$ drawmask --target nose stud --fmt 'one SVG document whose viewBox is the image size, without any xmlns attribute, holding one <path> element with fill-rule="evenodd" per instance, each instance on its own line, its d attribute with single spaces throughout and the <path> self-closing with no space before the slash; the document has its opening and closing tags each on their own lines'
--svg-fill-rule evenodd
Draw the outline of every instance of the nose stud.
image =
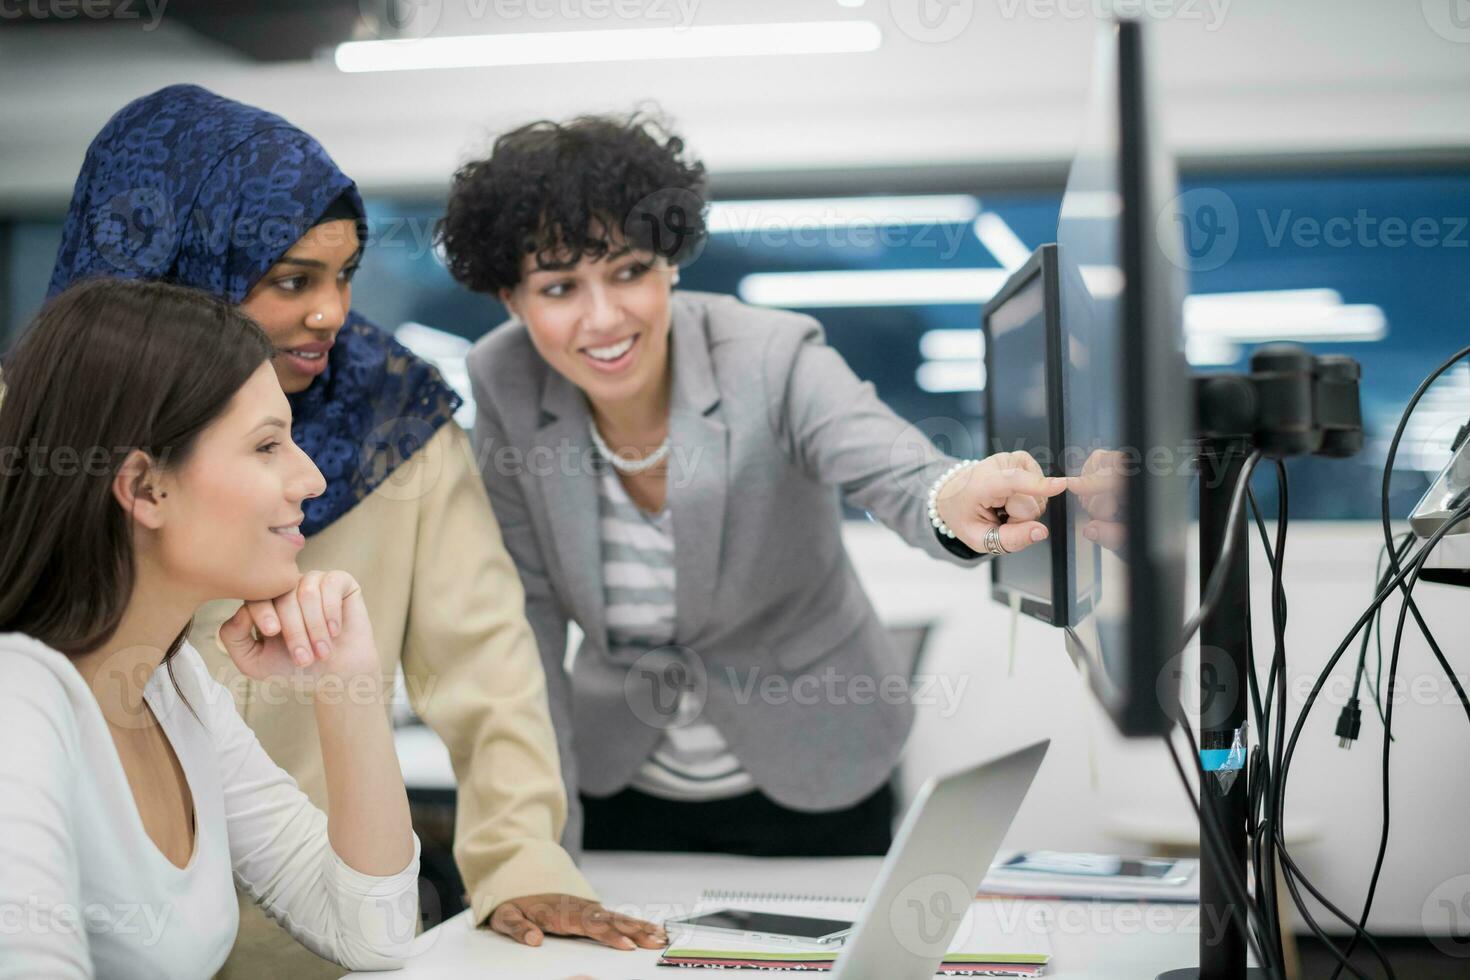
<svg viewBox="0 0 1470 980">
<path fill-rule="evenodd" d="M 317 322 L 321 322 L 324 318 L 324 314 L 320 313 L 313 314 L 313 320 Z"/>
</svg>

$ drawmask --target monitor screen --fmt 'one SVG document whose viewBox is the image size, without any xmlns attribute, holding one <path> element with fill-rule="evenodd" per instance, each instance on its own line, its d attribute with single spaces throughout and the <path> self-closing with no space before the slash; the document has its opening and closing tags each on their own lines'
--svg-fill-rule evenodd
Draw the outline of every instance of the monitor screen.
<svg viewBox="0 0 1470 980">
<path fill-rule="evenodd" d="M 1063 475 L 1056 456 L 1060 436 L 1059 347 L 1057 316 L 1055 245 L 1044 245 L 1006 283 L 982 311 L 986 373 L 987 455 L 1025 451 L 1031 455 L 1048 475 Z M 1066 625 L 1066 590 L 1065 558 L 1055 552 L 1064 545 L 1065 500 L 1052 501 L 1039 519 L 1052 533 L 1048 542 L 995 560 L 992 565 L 993 597 L 1052 625 Z"/>
<path fill-rule="evenodd" d="M 1126 21 L 1103 30 L 1099 40 L 1083 140 L 1070 171 L 1057 231 L 1062 340 L 1063 466 L 1068 476 L 1080 477 L 1076 491 L 1066 496 L 1076 575 L 1068 626 L 1069 650 L 1087 660 L 1094 690 L 1124 734 L 1145 735 L 1168 730 L 1177 680 L 1168 669 L 1182 634 L 1188 479 L 1193 412 L 1182 335 L 1183 268 L 1178 226 L 1166 214 L 1175 198 L 1173 162 L 1160 149 L 1150 112 L 1141 25 Z"/>
</svg>

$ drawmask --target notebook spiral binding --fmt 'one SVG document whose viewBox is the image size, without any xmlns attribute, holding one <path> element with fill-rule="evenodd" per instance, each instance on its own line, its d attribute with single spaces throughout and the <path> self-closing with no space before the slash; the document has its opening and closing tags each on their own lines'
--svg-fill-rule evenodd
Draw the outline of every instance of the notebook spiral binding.
<svg viewBox="0 0 1470 980">
<path fill-rule="evenodd" d="M 750 902 L 754 903 L 769 902 L 831 903 L 862 905 L 866 899 L 849 896 L 814 894 L 727 890 L 704 890 L 701 895 L 701 901 L 712 902 Z"/>
</svg>

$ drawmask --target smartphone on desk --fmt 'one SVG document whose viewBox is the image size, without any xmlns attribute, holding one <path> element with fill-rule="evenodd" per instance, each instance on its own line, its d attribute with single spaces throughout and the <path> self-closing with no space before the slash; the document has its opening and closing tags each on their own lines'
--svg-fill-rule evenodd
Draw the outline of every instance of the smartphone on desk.
<svg viewBox="0 0 1470 980">
<path fill-rule="evenodd" d="M 735 909 L 721 909 L 697 915 L 667 920 L 664 924 L 667 929 L 688 928 L 712 931 L 760 941 L 800 944 L 841 944 L 852 932 L 855 923 L 848 921 Z"/>
</svg>

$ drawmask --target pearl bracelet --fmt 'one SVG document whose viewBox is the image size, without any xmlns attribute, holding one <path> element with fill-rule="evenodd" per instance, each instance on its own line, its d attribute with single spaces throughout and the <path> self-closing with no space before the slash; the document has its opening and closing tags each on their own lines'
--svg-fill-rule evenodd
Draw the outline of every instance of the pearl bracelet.
<svg viewBox="0 0 1470 980">
<path fill-rule="evenodd" d="M 955 534 L 938 514 L 938 496 L 941 489 L 950 479 L 964 470 L 979 464 L 982 460 L 968 460 L 956 463 L 938 478 L 931 486 L 928 493 L 928 515 L 931 523 L 938 533 L 949 538 L 956 538 Z"/>
</svg>

